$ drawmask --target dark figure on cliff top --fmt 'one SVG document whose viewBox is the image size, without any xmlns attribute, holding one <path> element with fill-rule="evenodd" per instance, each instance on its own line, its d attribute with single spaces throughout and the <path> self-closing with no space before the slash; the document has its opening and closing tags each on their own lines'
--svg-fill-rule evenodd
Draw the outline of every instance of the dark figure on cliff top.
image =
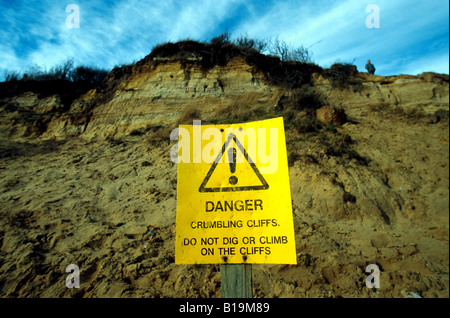
<svg viewBox="0 0 450 318">
<path fill-rule="evenodd" d="M 373 64 L 372 65 L 369 59 L 368 62 L 365 66 L 366 70 L 371 74 L 374 74 L 375 70 L 375 68 Z"/>
</svg>

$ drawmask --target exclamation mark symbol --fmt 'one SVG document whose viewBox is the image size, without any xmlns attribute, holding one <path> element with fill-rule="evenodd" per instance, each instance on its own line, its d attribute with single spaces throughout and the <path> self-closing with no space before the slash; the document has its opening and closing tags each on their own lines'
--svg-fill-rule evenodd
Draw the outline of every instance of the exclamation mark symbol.
<svg viewBox="0 0 450 318">
<path fill-rule="evenodd" d="M 228 153 L 229 163 L 230 167 L 230 171 L 233 175 L 235 173 L 236 169 L 236 150 L 233 146 L 233 148 L 229 148 Z M 237 184 L 238 180 L 238 179 L 236 176 L 232 175 L 231 177 L 230 175 L 229 182 L 232 186 L 233 185 Z"/>
</svg>

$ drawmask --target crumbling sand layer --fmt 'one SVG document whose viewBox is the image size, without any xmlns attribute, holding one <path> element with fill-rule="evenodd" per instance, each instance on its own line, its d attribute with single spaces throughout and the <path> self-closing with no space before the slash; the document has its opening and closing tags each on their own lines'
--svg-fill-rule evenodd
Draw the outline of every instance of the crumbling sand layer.
<svg viewBox="0 0 450 318">
<path fill-rule="evenodd" d="M 169 159 L 171 145 L 166 141 L 148 142 L 148 133 L 103 140 L 86 139 L 82 136 L 50 140 L 2 140 L 0 167 L 0 297 L 221 297 L 220 265 L 174 265 L 177 168 Z M 253 265 L 253 293 L 255 297 L 414 297 L 449 297 L 449 122 L 407 121 L 361 105 L 344 109 L 351 121 L 335 129 L 340 133 L 349 135 L 353 141 L 352 148 L 369 161 L 362 165 L 356 160 L 343 163 L 335 157 L 321 152 L 321 148 L 310 141 L 308 133 L 300 134 L 293 129 L 286 131 L 288 151 L 294 148 L 298 158 L 289 169 L 298 265 Z M 80 288 L 68 289 L 65 284 L 66 276 L 65 269 L 68 264 L 77 264 L 81 270 Z M 368 289 L 365 284 L 367 264 L 377 264 L 381 271 L 379 289 Z"/>
</svg>

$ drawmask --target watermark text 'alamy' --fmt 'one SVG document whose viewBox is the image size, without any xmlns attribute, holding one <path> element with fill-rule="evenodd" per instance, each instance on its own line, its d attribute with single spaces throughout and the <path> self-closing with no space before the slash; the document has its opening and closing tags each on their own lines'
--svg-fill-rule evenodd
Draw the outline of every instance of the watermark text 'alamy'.
<svg viewBox="0 0 450 318">
<path fill-rule="evenodd" d="M 272 174 L 276 172 L 278 168 L 278 128 L 258 128 L 248 127 L 244 129 L 241 127 L 231 128 L 229 127 L 221 129 L 216 127 L 201 128 L 201 120 L 193 120 L 192 135 L 188 129 L 181 127 L 173 129 L 170 134 L 170 139 L 179 141 L 171 148 L 171 160 L 175 163 L 205 163 L 212 164 L 213 162 L 222 163 L 232 163 L 234 159 L 238 163 L 244 163 L 246 159 L 250 163 L 260 164 L 259 168 L 262 174 Z M 227 149 L 223 149 L 228 138 L 234 137 L 241 142 L 247 152 L 247 159 L 242 151 L 237 151 L 235 156 L 229 156 L 225 155 Z M 232 142 L 229 142 L 227 148 L 233 146 Z"/>
</svg>

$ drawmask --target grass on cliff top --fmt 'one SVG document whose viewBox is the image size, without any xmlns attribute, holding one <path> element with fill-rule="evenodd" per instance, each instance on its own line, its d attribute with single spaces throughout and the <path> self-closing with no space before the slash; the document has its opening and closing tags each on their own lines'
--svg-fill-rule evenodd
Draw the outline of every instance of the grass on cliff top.
<svg viewBox="0 0 450 318">
<path fill-rule="evenodd" d="M 286 43 L 277 39 L 263 41 L 241 36 L 232 41 L 230 33 L 226 32 L 206 42 L 202 42 L 190 40 L 184 40 L 173 43 L 169 42 L 157 45 L 150 54 L 137 64 L 162 63 L 172 60 L 179 60 L 186 64 L 190 63 L 195 65 L 205 72 L 217 65 L 224 66 L 232 60 L 238 57 L 244 57 L 247 63 L 255 68 L 255 70 L 263 72 L 268 83 L 272 85 L 290 89 L 295 89 L 311 83 L 313 74 L 318 73 L 329 79 L 333 87 L 344 88 L 355 84 L 354 75 L 358 73 L 356 66 L 348 63 L 335 63 L 329 69 L 325 69 L 312 62 L 312 53 L 309 49 L 302 46 L 292 47 Z"/>
<path fill-rule="evenodd" d="M 229 41 L 213 41 L 205 43 L 189 40 L 180 41 L 175 43 L 166 43 L 156 46 L 151 53 L 151 54 L 139 63 L 166 63 L 164 59 L 158 60 L 158 58 L 168 58 L 181 60 L 185 63 L 192 63 L 196 65 L 205 72 L 217 65 L 224 66 L 230 61 L 238 57 L 244 57 L 247 63 L 256 69 L 263 72 L 268 82 L 273 85 L 292 89 L 300 87 L 311 82 L 311 76 L 313 73 L 322 72 L 322 68 L 308 60 L 300 61 L 292 59 L 284 59 L 279 56 L 262 54 L 259 50 L 252 46 L 248 45 L 239 44 Z"/>
<path fill-rule="evenodd" d="M 41 99 L 55 94 L 60 96 L 62 102 L 65 107 L 62 111 L 67 111 L 74 100 L 91 89 L 99 85 L 110 72 L 102 69 L 86 66 L 81 66 L 75 67 L 72 58 L 67 60 L 47 70 L 37 65 L 32 66 L 22 74 L 18 72 L 6 71 L 4 75 L 6 81 L 0 83 L 0 98 L 17 96 L 26 92 L 33 92 L 39 95 Z"/>
<path fill-rule="evenodd" d="M 71 103 L 77 98 L 92 88 L 96 88 L 101 95 L 96 105 L 106 102 L 119 84 L 134 72 L 138 72 L 142 65 L 165 63 L 173 59 L 178 60 L 183 63 L 198 66 L 202 71 L 206 72 L 215 66 L 224 66 L 232 60 L 238 57 L 244 57 L 247 63 L 263 73 L 267 82 L 272 85 L 289 89 L 295 89 L 311 83 L 313 74 L 318 73 L 330 79 L 333 86 L 345 87 L 349 85 L 349 80 L 357 71 L 354 65 L 336 63 L 329 69 L 324 69 L 312 62 L 312 53 L 302 46 L 294 48 L 277 39 L 262 41 L 242 36 L 232 40 L 230 34 L 226 32 L 213 38 L 208 42 L 201 42 L 190 40 L 185 40 L 174 43 L 165 43 L 155 46 L 150 54 L 140 61 L 129 65 L 116 66 L 110 71 L 92 67 L 81 66 L 75 67 L 71 58 L 45 71 L 37 65 L 24 72 L 21 79 L 20 72 L 10 72 L 4 77 L 8 80 L 0 84 L 0 97 L 8 97 L 15 96 L 27 91 L 32 91 L 44 97 L 56 94 L 61 96 L 66 110 L 70 108 Z"/>
</svg>

